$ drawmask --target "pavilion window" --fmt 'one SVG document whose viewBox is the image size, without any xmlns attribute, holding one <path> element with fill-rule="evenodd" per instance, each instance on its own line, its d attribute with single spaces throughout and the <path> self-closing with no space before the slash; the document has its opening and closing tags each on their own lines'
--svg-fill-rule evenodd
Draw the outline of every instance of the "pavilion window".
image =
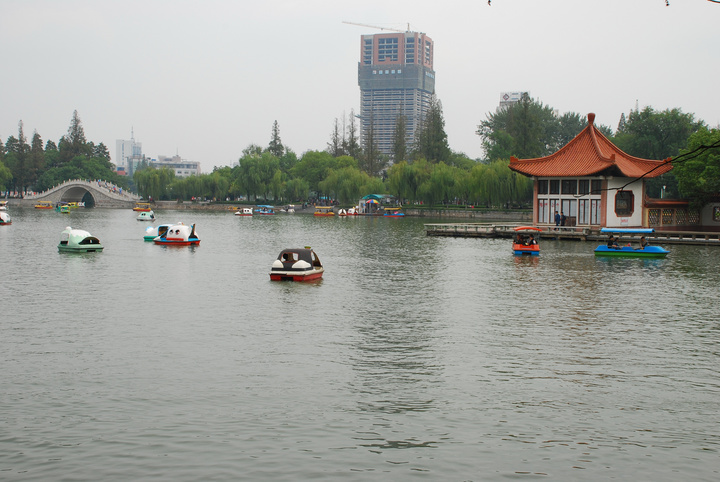
<svg viewBox="0 0 720 482">
<path fill-rule="evenodd" d="M 538 183 L 538 194 L 548 194 L 548 180 L 539 180 Z"/>
<path fill-rule="evenodd" d="M 582 180 L 578 180 L 578 194 L 581 195 L 585 195 L 589 194 L 590 190 L 590 181 L 586 179 Z"/>
<path fill-rule="evenodd" d="M 550 180 L 549 182 L 550 190 L 550 194 L 559 194 L 560 192 L 560 181 L 558 180 Z"/>
<path fill-rule="evenodd" d="M 634 211 L 634 195 L 632 191 L 617 191 L 615 198 L 615 212 L 617 216 L 631 216 Z"/>
<path fill-rule="evenodd" d="M 562 194 L 567 195 L 577 195 L 577 179 L 563 179 L 562 182 Z"/>
<path fill-rule="evenodd" d="M 602 181 L 600 180 L 592 180 L 591 183 L 591 194 L 595 194 L 597 195 L 601 194 L 602 188 Z"/>
</svg>

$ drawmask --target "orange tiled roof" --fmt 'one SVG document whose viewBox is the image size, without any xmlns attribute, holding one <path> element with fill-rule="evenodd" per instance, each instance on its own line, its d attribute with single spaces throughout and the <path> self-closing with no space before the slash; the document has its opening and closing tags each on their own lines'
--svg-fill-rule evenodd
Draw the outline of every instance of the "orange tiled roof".
<svg viewBox="0 0 720 482">
<path fill-rule="evenodd" d="M 528 176 L 547 177 L 574 177 L 596 175 L 608 170 L 608 175 L 620 175 L 631 178 L 644 177 L 655 177 L 671 170 L 673 166 L 669 158 L 665 160 L 651 160 L 634 157 L 623 152 L 608 140 L 594 125 L 595 114 L 591 113 L 588 116 L 588 125 L 573 139 L 558 151 L 546 157 L 531 159 L 519 159 L 511 157 L 509 167 L 513 170 Z"/>
</svg>

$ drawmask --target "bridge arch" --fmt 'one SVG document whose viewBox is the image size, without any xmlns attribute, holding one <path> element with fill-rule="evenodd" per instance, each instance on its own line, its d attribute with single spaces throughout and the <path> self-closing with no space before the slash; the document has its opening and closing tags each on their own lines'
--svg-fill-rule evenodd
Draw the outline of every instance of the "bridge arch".
<svg viewBox="0 0 720 482">
<path fill-rule="evenodd" d="M 32 196 L 28 196 L 24 199 L 35 201 L 39 200 L 48 201 L 55 203 L 60 202 L 84 202 L 86 207 L 98 207 L 109 208 L 132 207 L 134 203 L 140 200 L 140 197 L 127 191 L 123 191 L 112 184 L 104 181 L 70 180 L 43 192 Z"/>
<path fill-rule="evenodd" d="M 72 186 L 60 194 L 60 202 L 83 202 L 86 208 L 93 208 L 96 204 L 95 199 L 90 190 L 83 186 Z"/>
</svg>

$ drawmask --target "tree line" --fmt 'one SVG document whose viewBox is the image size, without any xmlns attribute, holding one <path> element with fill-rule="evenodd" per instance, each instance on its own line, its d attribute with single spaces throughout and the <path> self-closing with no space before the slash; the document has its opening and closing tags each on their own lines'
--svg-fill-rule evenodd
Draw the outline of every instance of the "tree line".
<svg viewBox="0 0 720 482">
<path fill-rule="evenodd" d="M 116 174 L 105 145 L 87 142 L 76 110 L 67 133 L 56 145 L 50 140 L 44 146 L 36 131 L 28 144 L 20 121 L 17 137 L 10 136 L 4 146 L 0 141 L 0 186 L 19 191 L 29 188 L 40 191 L 71 178 L 106 179 L 126 189 L 130 186 L 145 198 L 186 200 L 197 198 L 258 201 L 288 203 L 322 197 L 336 200 L 342 204 L 353 204 L 366 193 L 391 194 L 402 202 L 432 205 L 450 203 L 489 207 L 528 206 L 532 198 L 532 180 L 508 169 L 509 157 L 534 158 L 549 155 L 564 146 L 587 125 L 585 117 L 573 112 L 560 114 L 548 106 L 524 93 L 519 102 L 487 114 L 476 128 L 486 155 L 481 159 L 470 159 L 465 154 L 451 150 L 448 143 L 440 101 L 434 97 L 412 145 L 406 143 L 406 118 L 397 116 L 392 156 L 379 154 L 372 130 L 360 141 L 354 112 L 341 120 L 336 119 L 325 150 L 309 150 L 299 157 L 282 143 L 278 121 L 273 124 L 269 143 L 265 147 L 255 144 L 247 145 L 235 166 L 215 167 L 211 173 L 181 178 L 170 169 L 141 164 L 131 179 Z M 651 159 L 673 157 L 719 137 L 718 131 L 679 109 L 670 109 L 660 112 L 648 107 L 621 116 L 615 132 L 608 126 L 598 125 L 599 130 L 622 150 L 633 156 Z M 678 162 L 674 170 L 649 182 L 649 196 L 686 197 L 706 200 L 719 191 L 720 175 L 716 149 L 710 149 L 683 162 Z"/>
</svg>

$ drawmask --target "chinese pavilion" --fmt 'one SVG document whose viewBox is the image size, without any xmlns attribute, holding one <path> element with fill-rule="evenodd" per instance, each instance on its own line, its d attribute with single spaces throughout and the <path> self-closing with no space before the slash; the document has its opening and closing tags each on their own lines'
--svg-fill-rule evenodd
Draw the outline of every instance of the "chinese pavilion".
<svg viewBox="0 0 720 482">
<path fill-rule="evenodd" d="M 647 160 L 628 155 L 611 143 L 594 125 L 595 114 L 589 113 L 588 125 L 573 139 L 558 151 L 546 157 L 531 159 L 519 159 L 512 157 L 509 166 L 514 171 L 533 178 L 534 182 L 533 205 L 533 221 L 535 225 L 554 224 L 555 212 L 562 213 L 567 217 L 566 225 L 596 227 L 646 227 L 654 224 L 650 218 L 650 209 L 646 202 L 645 180 L 665 173 L 673 169 L 670 160 Z"/>
</svg>

